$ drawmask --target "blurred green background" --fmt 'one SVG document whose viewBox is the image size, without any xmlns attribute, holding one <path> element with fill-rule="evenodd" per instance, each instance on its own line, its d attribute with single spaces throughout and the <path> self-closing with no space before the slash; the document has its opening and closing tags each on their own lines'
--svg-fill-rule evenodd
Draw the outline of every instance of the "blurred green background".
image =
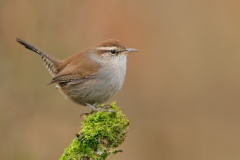
<svg viewBox="0 0 240 160">
<path fill-rule="evenodd" d="M 115 38 L 121 40 L 129 47 L 137 48 L 140 52 L 129 55 L 126 81 L 121 91 L 108 102 L 116 100 L 130 120 L 131 124 L 126 141 L 121 147 L 124 151 L 108 159 L 121 160 L 125 159 L 134 160 L 161 159 L 166 160 L 240 160 L 240 154 L 240 14 L 240 1 L 232 0 L 151 0 L 147 1 L 139 0 L 70 0 L 66 1 L 28 0 L 19 1 L 15 0 L 0 0 L 0 126 L 0 151 L 1 159 L 16 160 L 29 160 L 58 159 L 79 130 L 81 119 L 79 115 L 90 110 L 63 98 L 55 89 L 54 85 L 46 85 L 50 82 L 51 77 L 43 65 L 40 57 L 22 47 L 15 40 L 16 36 L 22 38 L 34 44 L 61 60 L 85 48 L 110 38 Z"/>
</svg>

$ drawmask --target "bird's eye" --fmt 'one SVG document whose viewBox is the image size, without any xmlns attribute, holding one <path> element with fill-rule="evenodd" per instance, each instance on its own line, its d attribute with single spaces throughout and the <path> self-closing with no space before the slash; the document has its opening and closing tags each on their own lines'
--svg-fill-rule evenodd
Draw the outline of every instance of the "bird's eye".
<svg viewBox="0 0 240 160">
<path fill-rule="evenodd" d="M 118 52 L 115 50 L 111 50 L 111 54 L 116 54 Z"/>
</svg>

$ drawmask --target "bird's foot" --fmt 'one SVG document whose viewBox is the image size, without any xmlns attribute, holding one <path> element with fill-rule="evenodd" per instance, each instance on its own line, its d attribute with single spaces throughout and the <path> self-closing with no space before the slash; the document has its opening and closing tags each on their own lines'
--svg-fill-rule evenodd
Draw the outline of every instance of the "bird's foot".
<svg viewBox="0 0 240 160">
<path fill-rule="evenodd" d="M 86 106 L 87 106 L 92 110 L 88 113 L 83 113 L 79 116 L 81 117 L 84 116 L 88 116 L 88 115 L 99 111 L 106 112 L 110 112 L 115 113 L 115 111 L 111 109 L 111 105 L 107 104 L 108 105 L 103 105 L 95 106 L 91 104 L 87 103 L 86 102 Z"/>
<path fill-rule="evenodd" d="M 86 102 L 86 106 L 88 106 L 91 110 L 90 114 L 92 112 L 97 112 L 98 110 L 99 109 L 95 106 L 91 104 L 87 103 Z"/>
</svg>

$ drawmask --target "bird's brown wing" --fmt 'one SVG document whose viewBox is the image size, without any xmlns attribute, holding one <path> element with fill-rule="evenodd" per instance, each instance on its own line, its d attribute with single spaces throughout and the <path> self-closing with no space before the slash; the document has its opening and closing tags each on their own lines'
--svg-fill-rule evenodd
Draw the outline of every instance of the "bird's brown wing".
<svg viewBox="0 0 240 160">
<path fill-rule="evenodd" d="M 94 77 L 97 73 L 100 67 L 98 63 L 94 61 L 89 59 L 88 55 L 85 53 L 82 53 L 78 54 L 68 58 L 61 62 L 61 69 L 59 73 L 54 77 L 50 83 L 50 84 L 55 83 L 72 83 L 76 82 L 80 83 L 86 81 L 86 80 L 94 78 Z"/>
</svg>

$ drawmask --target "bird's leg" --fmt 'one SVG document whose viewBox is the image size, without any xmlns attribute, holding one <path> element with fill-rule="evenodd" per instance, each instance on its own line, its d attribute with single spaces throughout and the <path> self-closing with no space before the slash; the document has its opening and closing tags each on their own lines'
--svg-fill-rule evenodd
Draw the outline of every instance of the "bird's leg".
<svg viewBox="0 0 240 160">
<path fill-rule="evenodd" d="M 87 106 L 92 110 L 88 113 L 82 113 L 80 116 L 80 117 L 84 116 L 88 116 L 88 115 L 99 111 L 106 112 L 110 112 L 114 113 L 117 112 L 111 109 L 111 105 L 110 104 L 104 105 L 100 105 L 99 109 L 98 107 L 88 103 L 86 103 L 86 107 Z"/>
<path fill-rule="evenodd" d="M 91 111 L 90 113 L 93 113 L 98 111 L 111 112 L 115 112 L 109 108 L 112 106 L 108 104 L 109 105 L 100 105 L 99 109 L 98 107 L 88 103 L 86 103 L 86 106 L 90 107 Z"/>
<path fill-rule="evenodd" d="M 88 103 L 86 103 L 86 107 L 87 106 L 92 110 L 88 113 L 83 113 L 79 116 L 81 117 L 84 116 L 88 116 L 90 114 L 98 111 L 97 107 L 94 106 Z"/>
<path fill-rule="evenodd" d="M 93 111 L 91 112 L 97 112 L 99 109 L 95 106 L 88 103 L 85 104 L 89 107 L 91 107 L 89 108 Z"/>
</svg>

